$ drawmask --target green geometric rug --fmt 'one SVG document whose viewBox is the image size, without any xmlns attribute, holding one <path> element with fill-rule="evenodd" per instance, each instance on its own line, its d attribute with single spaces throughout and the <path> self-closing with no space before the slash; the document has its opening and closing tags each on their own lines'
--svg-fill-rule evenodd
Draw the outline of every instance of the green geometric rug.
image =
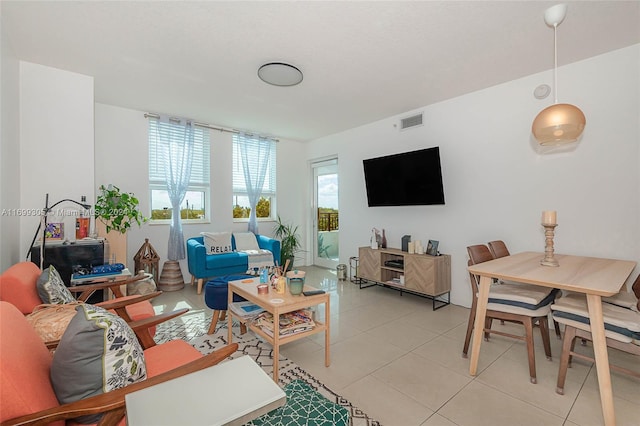
<svg viewBox="0 0 640 426">
<path fill-rule="evenodd" d="M 279 378 L 281 386 L 298 381 L 302 381 L 329 401 L 343 408 L 348 413 L 349 419 L 348 424 L 352 426 L 380 426 L 379 422 L 371 418 L 365 413 L 346 399 L 330 389 L 317 379 L 289 359 L 280 355 L 279 360 Z M 271 377 L 273 369 L 273 351 L 271 345 L 263 341 L 250 331 L 241 336 L 239 327 L 233 326 L 233 342 L 238 343 L 239 348 L 231 357 L 232 359 L 248 354 Z M 205 355 L 228 344 L 226 322 L 220 322 L 215 334 L 208 335 L 203 331 L 200 336 L 189 339 L 189 343 Z M 167 329 L 155 333 L 157 338 L 160 334 L 166 336 Z M 287 423 L 278 423 L 282 426 Z M 332 423 L 319 423 L 328 425 Z"/>
<path fill-rule="evenodd" d="M 349 424 L 349 413 L 347 409 L 331 402 L 325 398 L 302 380 L 295 380 L 282 388 L 285 392 L 287 401 L 285 405 L 274 410 L 254 420 L 247 424 L 249 426 L 286 426 L 293 425 L 298 426 L 302 425 L 309 426 L 345 426 Z"/>
</svg>

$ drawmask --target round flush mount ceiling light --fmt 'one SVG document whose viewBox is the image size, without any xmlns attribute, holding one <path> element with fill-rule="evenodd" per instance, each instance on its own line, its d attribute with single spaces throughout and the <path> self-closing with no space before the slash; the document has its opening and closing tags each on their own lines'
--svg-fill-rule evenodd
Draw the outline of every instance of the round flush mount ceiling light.
<svg viewBox="0 0 640 426">
<path fill-rule="evenodd" d="M 269 84 L 277 86 L 293 86 L 299 84 L 303 79 L 303 73 L 296 67 L 287 63 L 277 62 L 271 62 L 261 66 L 258 70 L 258 75 L 261 80 Z"/>
</svg>

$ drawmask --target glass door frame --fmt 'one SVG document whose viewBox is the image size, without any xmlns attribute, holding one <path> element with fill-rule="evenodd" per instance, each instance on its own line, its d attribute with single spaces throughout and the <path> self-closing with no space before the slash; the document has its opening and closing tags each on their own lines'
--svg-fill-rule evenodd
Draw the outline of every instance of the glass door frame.
<svg viewBox="0 0 640 426">
<path fill-rule="evenodd" d="M 338 227 L 338 234 L 335 240 L 336 251 L 335 255 L 330 258 L 320 256 L 319 249 L 319 236 L 318 211 L 319 207 L 327 207 L 325 206 L 319 206 L 318 177 L 321 176 L 318 172 L 321 168 L 334 168 L 339 181 L 338 157 L 335 155 L 327 157 L 316 159 L 310 161 L 311 186 L 312 190 L 311 211 L 311 230 L 312 240 L 311 244 L 312 252 L 312 264 L 322 267 L 332 269 L 336 269 L 339 262 L 339 224 Z M 339 201 L 339 185 L 338 187 L 338 199 Z M 339 203 L 337 207 L 339 210 Z"/>
</svg>

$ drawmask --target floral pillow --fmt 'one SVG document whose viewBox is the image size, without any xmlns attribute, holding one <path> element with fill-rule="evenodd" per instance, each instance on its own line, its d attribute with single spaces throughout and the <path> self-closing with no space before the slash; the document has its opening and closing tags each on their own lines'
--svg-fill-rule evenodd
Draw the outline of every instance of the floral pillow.
<svg viewBox="0 0 640 426">
<path fill-rule="evenodd" d="M 231 236 L 231 232 L 202 232 L 205 248 L 206 246 L 206 254 L 211 255 L 228 253 L 233 251 L 232 247 Z"/>
<path fill-rule="evenodd" d="M 53 265 L 51 265 L 43 271 L 37 281 L 37 291 L 43 303 L 48 304 L 64 304 L 77 301 L 65 285 L 58 272 Z"/>
<path fill-rule="evenodd" d="M 67 327 L 54 354 L 50 372 L 52 385 L 60 404 L 69 403 L 124 387 L 130 384 L 146 379 L 147 375 L 143 351 L 133 331 L 122 318 L 102 308 L 83 303 L 76 308 L 76 314 Z M 101 415 L 79 417 L 76 421 L 82 423 L 96 423 Z"/>
</svg>

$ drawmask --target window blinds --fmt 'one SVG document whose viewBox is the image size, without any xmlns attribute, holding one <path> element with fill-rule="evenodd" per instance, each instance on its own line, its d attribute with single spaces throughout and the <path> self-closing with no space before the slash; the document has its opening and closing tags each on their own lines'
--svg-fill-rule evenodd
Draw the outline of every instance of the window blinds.
<svg viewBox="0 0 640 426">
<path fill-rule="evenodd" d="M 149 118 L 149 180 L 150 184 L 161 185 L 165 183 L 165 169 L 164 151 L 162 148 L 162 141 L 171 139 L 182 141 L 184 136 L 184 125 L 177 121 L 172 120 L 168 121 L 161 121 L 154 118 Z M 194 150 L 190 182 L 189 186 L 208 187 L 210 182 L 210 151 L 209 130 L 194 126 Z"/>
</svg>

